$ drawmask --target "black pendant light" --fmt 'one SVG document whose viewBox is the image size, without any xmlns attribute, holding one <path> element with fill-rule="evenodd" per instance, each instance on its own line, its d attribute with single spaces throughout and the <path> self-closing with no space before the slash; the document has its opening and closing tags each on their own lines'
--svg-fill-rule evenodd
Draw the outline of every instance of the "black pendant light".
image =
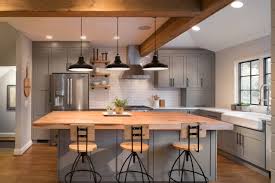
<svg viewBox="0 0 275 183">
<path fill-rule="evenodd" d="M 80 57 L 78 59 L 77 63 L 70 66 L 69 66 L 68 70 L 70 71 L 83 72 L 88 72 L 93 71 L 93 67 L 85 62 L 82 51 L 82 38 L 83 34 L 82 29 L 82 16 L 81 19 L 81 50 Z"/>
<path fill-rule="evenodd" d="M 108 70 L 115 71 L 128 70 L 130 69 L 128 65 L 123 63 L 122 62 L 120 58 L 119 52 L 118 48 L 119 50 L 118 43 L 119 36 L 118 31 L 118 16 L 117 19 L 117 33 L 116 37 L 117 45 L 117 56 L 116 54 L 114 62 L 106 66 L 107 71 Z"/>
<path fill-rule="evenodd" d="M 150 71 L 158 71 L 167 70 L 168 68 L 168 66 L 164 64 L 159 62 L 158 57 L 158 53 L 156 43 L 156 16 L 155 18 L 155 22 L 154 20 L 155 26 L 155 30 L 154 34 L 155 38 L 155 49 L 153 59 L 151 62 L 143 66 L 143 70 Z"/>
</svg>

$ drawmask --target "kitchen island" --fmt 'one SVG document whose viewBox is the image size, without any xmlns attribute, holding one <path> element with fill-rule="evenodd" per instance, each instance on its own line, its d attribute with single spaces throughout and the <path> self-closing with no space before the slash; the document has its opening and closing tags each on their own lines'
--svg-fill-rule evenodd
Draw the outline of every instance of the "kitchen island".
<svg viewBox="0 0 275 183">
<path fill-rule="evenodd" d="M 58 166 L 57 168 L 59 181 L 64 181 L 64 177 L 71 167 L 76 154 L 69 151 L 68 146 L 70 144 L 69 129 L 70 124 L 87 123 L 94 123 L 96 130 L 96 142 L 98 146 L 98 150 L 91 155 L 97 170 L 102 176 L 104 181 L 115 181 L 115 175 L 130 152 L 122 151 L 119 145 L 123 140 L 123 133 L 124 125 L 135 124 L 149 124 L 150 132 L 150 140 L 146 142 L 150 145 L 149 151 L 142 154 L 143 160 L 146 167 L 150 174 L 154 177 L 154 181 L 168 181 L 168 172 L 177 156 L 179 152 L 175 150 L 171 147 L 171 143 L 179 141 L 180 133 L 181 123 L 188 123 L 203 122 L 204 126 L 207 130 L 207 136 L 200 141 L 204 148 L 198 153 L 193 153 L 203 168 L 207 177 L 211 180 L 216 180 L 217 162 L 217 130 L 233 130 L 234 125 L 217 120 L 185 113 L 177 112 L 131 112 L 132 116 L 118 117 L 106 117 L 99 111 L 67 111 L 65 112 L 52 112 L 44 116 L 33 123 L 33 127 L 53 129 L 58 129 L 59 133 L 58 140 Z M 84 181 L 86 176 L 78 175 L 75 180 Z M 132 181 L 136 181 L 137 177 L 131 176 Z"/>
</svg>

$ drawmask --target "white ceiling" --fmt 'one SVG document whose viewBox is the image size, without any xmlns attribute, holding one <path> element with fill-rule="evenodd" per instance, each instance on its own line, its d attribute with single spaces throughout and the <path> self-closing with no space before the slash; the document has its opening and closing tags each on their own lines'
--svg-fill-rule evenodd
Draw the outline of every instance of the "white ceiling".
<svg viewBox="0 0 275 183">
<path fill-rule="evenodd" d="M 76 17 L 70 18 L 72 17 L 66 18 L 65 17 L 57 18 L 52 17 L 46 18 L 35 18 L 0 18 L 0 21 L 7 22 L 18 30 L 23 32 L 31 39 L 34 41 L 45 41 L 45 35 L 52 35 L 54 41 L 79 41 L 80 35 L 80 18 Z M 97 45 L 108 46 L 115 46 L 116 41 L 112 39 L 116 34 L 116 18 L 108 17 L 102 17 L 94 18 L 83 18 L 83 34 L 87 36 L 87 40 Z M 154 29 L 153 22 L 154 24 L 154 18 L 125 18 L 119 18 L 119 24 L 120 46 L 126 46 L 129 44 L 140 44 L 148 37 L 153 33 Z M 157 18 L 157 26 L 162 25 L 168 18 Z M 147 30 L 139 30 L 138 27 L 140 26 L 151 26 L 151 29 Z"/>
<path fill-rule="evenodd" d="M 265 36 L 270 35 L 271 31 L 271 0 L 242 0 L 244 4 L 243 8 L 239 9 L 233 9 L 230 5 L 218 12 L 199 24 L 201 30 L 197 32 L 190 30 L 182 34 L 164 46 L 164 48 L 192 48 L 196 47 L 208 49 L 213 51 L 217 51 L 240 44 L 241 43 L 256 39 Z"/>
<path fill-rule="evenodd" d="M 201 31 L 197 32 L 190 30 L 176 38 L 164 46 L 164 48 L 203 48 L 216 51 L 265 36 L 270 35 L 271 29 L 271 7 L 270 9 L 271 0 L 242 0 L 244 3 L 244 7 L 240 9 L 233 9 L 230 5 L 215 14 L 199 24 Z M 0 18 L 0 22 L 7 22 L 18 30 L 23 32 L 31 39 L 35 41 L 45 41 L 45 35 L 53 35 L 55 41 L 78 41 L 80 36 L 80 18 L 64 18 L 66 17 L 56 18 L 53 17 L 49 18 L 6 18 Z M 83 32 L 92 43 L 99 46 L 115 46 L 115 41 L 113 37 L 116 33 L 116 19 L 108 17 L 92 18 L 83 18 Z M 147 37 L 153 33 L 153 18 L 120 18 L 120 46 L 125 46 L 131 44 L 141 44 Z M 145 26 L 151 26 L 150 30 L 143 31 L 138 29 L 139 26 Z M 158 18 L 158 26 L 162 25 L 168 18 Z"/>
</svg>

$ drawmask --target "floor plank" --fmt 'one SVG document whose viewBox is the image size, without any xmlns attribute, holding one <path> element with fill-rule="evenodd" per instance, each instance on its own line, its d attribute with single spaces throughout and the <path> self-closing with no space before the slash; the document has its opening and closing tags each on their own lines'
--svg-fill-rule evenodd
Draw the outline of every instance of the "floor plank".
<svg viewBox="0 0 275 183">
<path fill-rule="evenodd" d="M 11 183 L 57 183 L 56 166 L 56 148 L 43 144 L 35 144 L 22 156 L 13 156 L 13 152 L 12 149 L 0 149 L 0 182 Z M 235 163 L 232 161 L 223 157 L 224 156 L 218 156 L 218 181 L 210 183 L 269 183 L 269 178 L 262 175 L 242 165 Z"/>
</svg>

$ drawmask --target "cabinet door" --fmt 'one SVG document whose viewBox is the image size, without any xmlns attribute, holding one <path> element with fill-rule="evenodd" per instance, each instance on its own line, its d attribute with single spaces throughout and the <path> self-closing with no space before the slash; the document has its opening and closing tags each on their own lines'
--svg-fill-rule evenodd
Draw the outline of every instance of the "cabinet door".
<svg viewBox="0 0 275 183">
<path fill-rule="evenodd" d="M 204 89 L 209 89 L 211 88 L 212 80 L 212 56 L 208 54 L 204 54 L 199 56 L 198 69 L 199 76 L 198 74 L 200 87 Z"/>
<path fill-rule="evenodd" d="M 192 89 L 187 88 L 186 91 L 186 106 L 189 107 L 209 107 L 213 106 L 212 103 L 212 95 L 210 90 Z"/>
<path fill-rule="evenodd" d="M 169 66 L 168 70 L 160 71 L 156 73 L 157 75 L 157 87 L 162 88 L 172 87 L 171 86 L 171 82 L 170 71 L 171 73 L 170 61 L 171 57 L 169 56 L 164 55 L 160 55 L 159 58 L 160 62 Z"/>
<path fill-rule="evenodd" d="M 236 155 L 237 149 L 237 133 L 236 133 L 233 131 L 223 131 L 222 136 L 222 141 L 220 146 L 222 150 L 233 155 Z"/>
<path fill-rule="evenodd" d="M 50 63 L 50 74 L 55 73 L 61 72 L 63 73 L 67 71 L 66 68 L 67 63 L 68 59 L 67 54 L 67 48 L 52 48 L 51 52 Z"/>
<path fill-rule="evenodd" d="M 173 86 L 173 87 L 178 88 L 184 88 L 185 86 L 185 57 L 180 55 L 176 56 L 178 55 L 172 57 L 172 61 L 170 65 L 171 68 L 170 71 L 172 70 L 172 72 L 171 76 L 173 80 L 172 82 Z"/>
<path fill-rule="evenodd" d="M 256 165 L 260 167 L 265 168 L 265 145 L 264 141 L 261 141 L 255 138 L 253 138 L 246 136 L 243 135 L 242 137 L 243 155 L 243 159 Z"/>
<path fill-rule="evenodd" d="M 199 87 L 198 78 L 198 55 L 187 55 L 186 58 L 186 87 L 195 88 Z"/>
</svg>

